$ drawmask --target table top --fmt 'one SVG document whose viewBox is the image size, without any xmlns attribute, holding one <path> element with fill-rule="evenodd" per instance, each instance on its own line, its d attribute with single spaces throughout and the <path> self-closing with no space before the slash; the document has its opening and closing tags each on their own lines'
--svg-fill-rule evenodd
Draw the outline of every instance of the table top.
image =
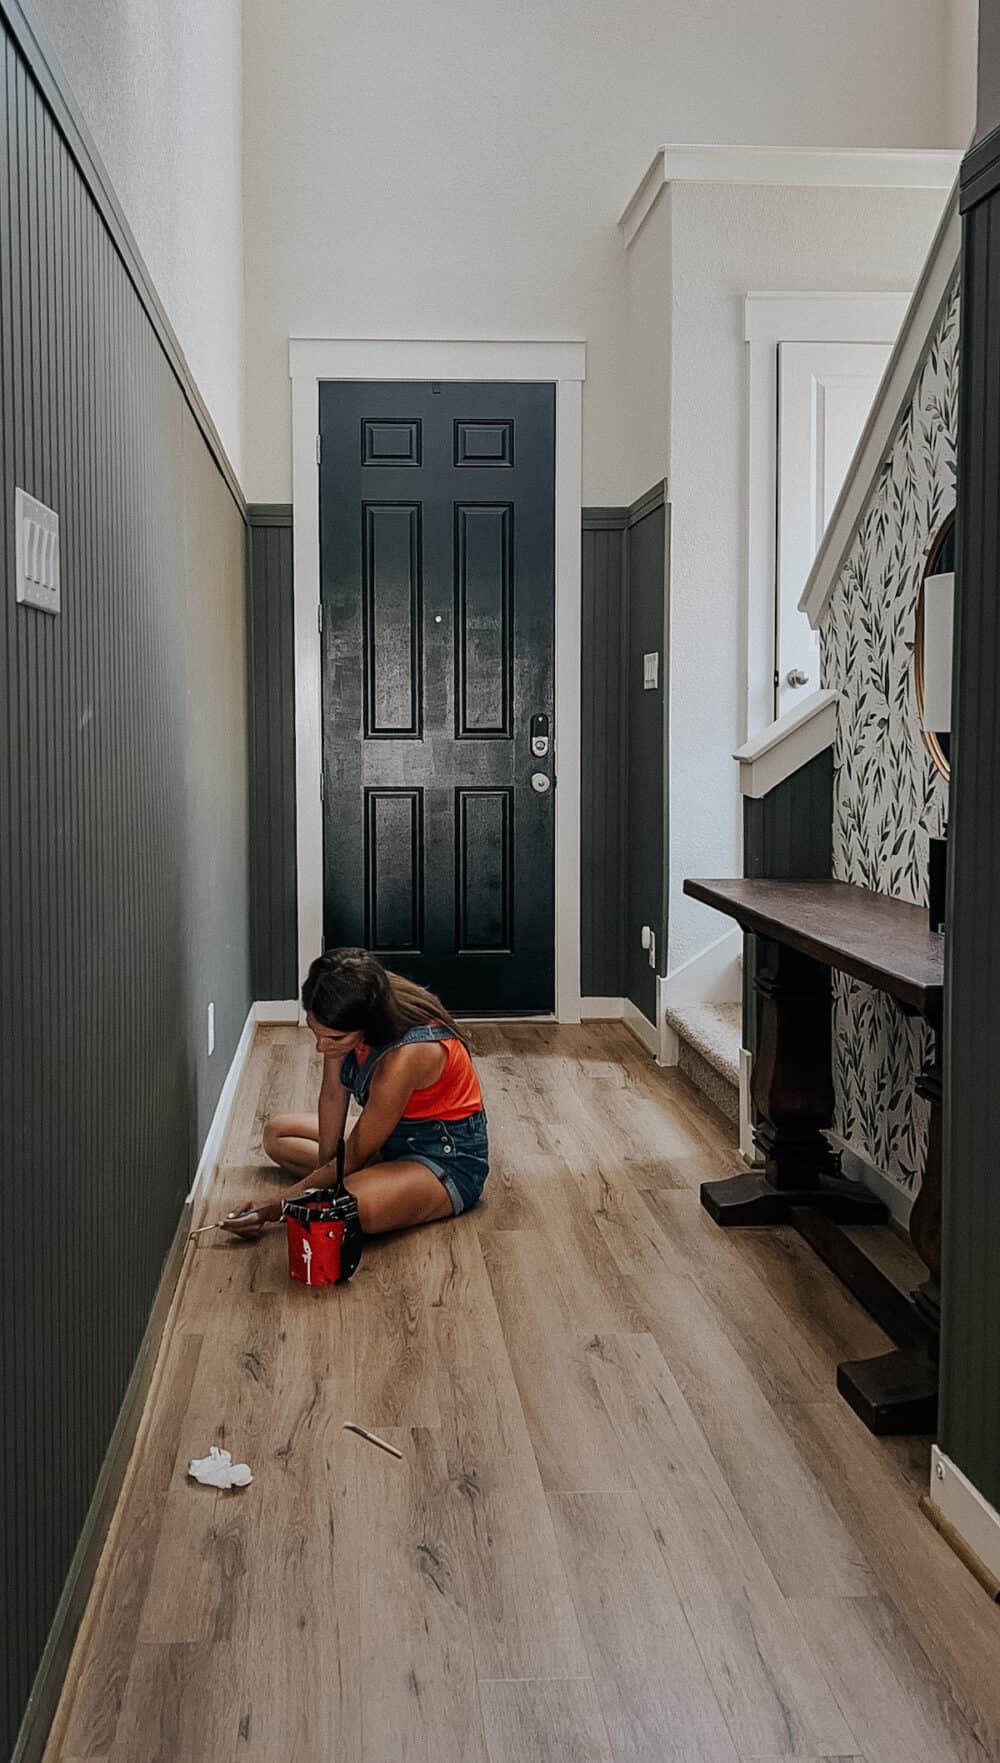
<svg viewBox="0 0 1000 1763">
<path fill-rule="evenodd" d="M 944 938 L 929 929 L 926 909 L 835 880 L 686 880 L 683 892 L 736 919 L 743 928 L 792 948 L 822 964 L 854 976 L 922 1014 L 932 1016 L 939 1013 L 943 990 Z"/>
</svg>

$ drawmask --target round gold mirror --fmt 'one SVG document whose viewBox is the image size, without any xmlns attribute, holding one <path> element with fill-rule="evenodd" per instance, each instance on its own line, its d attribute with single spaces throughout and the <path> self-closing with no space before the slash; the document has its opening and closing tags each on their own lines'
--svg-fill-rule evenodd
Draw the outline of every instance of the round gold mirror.
<svg viewBox="0 0 1000 1763">
<path fill-rule="evenodd" d="M 926 598 L 925 584 L 932 577 L 955 575 L 955 513 L 953 509 L 942 523 L 934 537 L 928 552 L 917 603 L 914 651 L 914 673 L 918 712 L 923 740 L 934 764 L 943 777 L 950 778 L 950 731 L 929 729 L 925 723 L 926 682 L 931 668 L 943 658 L 928 654 L 928 638 L 925 620 Z"/>
</svg>

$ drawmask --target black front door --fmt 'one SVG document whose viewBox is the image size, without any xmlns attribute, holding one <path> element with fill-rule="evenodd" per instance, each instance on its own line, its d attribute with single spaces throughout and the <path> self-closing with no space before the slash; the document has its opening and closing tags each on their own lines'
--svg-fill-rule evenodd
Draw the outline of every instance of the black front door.
<svg viewBox="0 0 1000 1763">
<path fill-rule="evenodd" d="M 323 653 L 325 944 L 368 946 L 390 967 L 437 991 L 452 1010 L 465 1013 L 549 1011 L 554 1005 L 554 387 L 537 385 L 337 383 L 320 386 L 320 511 Z"/>
</svg>

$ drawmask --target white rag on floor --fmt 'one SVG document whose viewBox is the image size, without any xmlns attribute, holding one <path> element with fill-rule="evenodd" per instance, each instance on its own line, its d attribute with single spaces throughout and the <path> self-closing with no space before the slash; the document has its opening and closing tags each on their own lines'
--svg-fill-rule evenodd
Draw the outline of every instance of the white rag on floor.
<svg viewBox="0 0 1000 1763">
<path fill-rule="evenodd" d="M 212 1445 L 209 1455 L 203 1459 L 190 1461 L 188 1474 L 202 1484 L 222 1489 L 247 1486 L 252 1481 L 252 1473 L 247 1463 L 233 1464 L 231 1452 Z"/>
</svg>

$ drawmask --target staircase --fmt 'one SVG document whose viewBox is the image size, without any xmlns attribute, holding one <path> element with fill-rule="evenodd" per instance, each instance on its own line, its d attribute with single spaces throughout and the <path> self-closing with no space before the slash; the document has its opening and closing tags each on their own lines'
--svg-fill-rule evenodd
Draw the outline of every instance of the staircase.
<svg viewBox="0 0 1000 1763">
<path fill-rule="evenodd" d="M 739 1059 L 742 1011 L 740 1003 L 706 1003 L 666 1007 L 665 1014 L 667 1023 L 677 1036 L 679 1045 L 678 1067 L 730 1121 L 739 1122 Z"/>
</svg>

